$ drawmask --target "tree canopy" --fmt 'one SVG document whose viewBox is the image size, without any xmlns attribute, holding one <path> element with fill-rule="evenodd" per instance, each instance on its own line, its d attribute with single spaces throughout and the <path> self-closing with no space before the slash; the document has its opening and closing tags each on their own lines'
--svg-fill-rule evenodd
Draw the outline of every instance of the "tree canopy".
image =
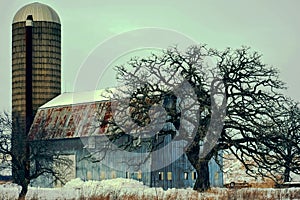
<svg viewBox="0 0 300 200">
<path fill-rule="evenodd" d="M 116 109 L 118 114 L 124 113 L 121 118 L 115 115 L 115 120 L 124 133 L 137 127 L 132 125 L 130 129 L 121 128 L 136 123 L 140 126 L 158 127 L 162 122 L 154 121 L 160 116 L 167 112 L 167 122 L 173 124 L 173 139 L 186 141 L 184 151 L 189 160 L 196 170 L 198 174 L 194 189 L 203 191 L 210 187 L 208 161 L 213 157 L 217 158 L 218 153 L 225 150 L 235 155 L 245 166 L 248 173 L 253 176 L 267 176 L 279 181 L 278 176 L 284 168 L 290 171 L 298 172 L 298 126 L 293 123 L 291 117 L 295 118 L 295 114 L 291 115 L 289 111 L 282 108 L 292 101 L 282 94 L 285 84 L 280 80 L 278 70 L 263 63 L 261 54 L 254 52 L 248 47 L 242 47 L 238 49 L 232 49 L 228 48 L 222 51 L 208 48 L 204 45 L 189 47 L 184 53 L 175 46 L 159 54 L 153 54 L 147 58 L 132 58 L 127 64 L 116 66 L 117 77 L 122 86 L 113 98 L 120 102 Z M 176 96 L 175 106 L 171 110 L 161 105 L 162 109 L 157 109 L 165 96 Z M 290 152 L 288 146 L 296 146 L 294 151 Z M 293 113 L 298 110 L 298 106 L 292 106 Z M 162 128 L 157 134 L 161 136 L 164 132 Z M 125 96 L 132 101 L 122 101 Z M 280 163 L 274 161 L 280 159 Z M 155 98 L 156 100 L 148 101 Z"/>
</svg>

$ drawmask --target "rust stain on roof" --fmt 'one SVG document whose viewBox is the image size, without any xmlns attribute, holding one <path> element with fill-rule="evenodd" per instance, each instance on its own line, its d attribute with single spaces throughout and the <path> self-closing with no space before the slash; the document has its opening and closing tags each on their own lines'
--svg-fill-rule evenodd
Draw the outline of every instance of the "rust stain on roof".
<svg viewBox="0 0 300 200">
<path fill-rule="evenodd" d="M 37 112 L 30 130 L 29 137 L 30 140 L 45 139 L 54 139 L 71 138 L 96 135 L 107 134 L 109 126 L 109 122 L 112 118 L 111 107 L 111 102 L 92 102 L 94 103 L 89 103 L 73 105 L 67 105 L 58 107 L 40 108 Z"/>
</svg>

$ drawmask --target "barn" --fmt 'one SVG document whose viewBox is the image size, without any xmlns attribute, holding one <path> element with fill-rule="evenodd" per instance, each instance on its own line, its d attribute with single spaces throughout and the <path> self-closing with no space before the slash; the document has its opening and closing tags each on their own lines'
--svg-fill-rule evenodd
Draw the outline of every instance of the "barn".
<svg viewBox="0 0 300 200">
<path fill-rule="evenodd" d="M 115 129 L 107 122 L 112 116 L 110 107 L 111 103 L 103 94 L 106 90 L 97 90 L 77 93 L 65 93 L 58 96 L 40 107 L 37 112 L 30 130 L 29 135 L 31 142 L 47 142 L 47 145 L 57 150 L 61 156 L 65 156 L 73 161 L 72 166 L 68 167 L 67 174 L 68 179 L 79 178 L 83 180 L 98 180 L 118 178 L 131 178 L 141 181 L 146 185 L 153 187 L 174 188 L 185 188 L 192 187 L 195 182 L 197 174 L 185 155 L 184 155 L 181 141 L 172 141 L 171 136 L 165 136 L 160 139 L 160 147 L 155 151 L 150 153 L 147 149 L 153 144 L 155 139 L 151 138 L 141 138 L 142 142 L 138 140 L 131 144 L 135 147 L 133 151 L 121 149 L 119 144 L 130 141 L 130 137 L 126 134 L 117 140 L 112 141 L 110 137 Z M 223 175 L 218 164 L 213 159 L 209 162 L 210 174 L 210 182 L 212 186 L 223 187 Z M 42 176 L 31 184 L 46 187 L 53 187 L 58 186 L 51 178 Z M 218 162 L 222 163 L 221 155 Z M 163 128 L 168 128 L 167 123 Z"/>
</svg>

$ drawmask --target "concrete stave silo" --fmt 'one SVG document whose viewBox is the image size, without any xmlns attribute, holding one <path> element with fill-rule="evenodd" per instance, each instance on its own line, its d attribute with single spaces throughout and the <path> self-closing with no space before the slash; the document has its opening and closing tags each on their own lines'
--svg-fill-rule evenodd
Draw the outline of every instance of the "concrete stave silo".
<svg viewBox="0 0 300 200">
<path fill-rule="evenodd" d="M 61 27 L 60 20 L 56 12 L 48 6 L 40 3 L 32 3 L 21 8 L 14 17 L 12 25 L 12 110 L 13 118 L 14 120 L 17 116 L 19 121 L 23 121 L 26 114 L 26 93 L 25 89 L 26 83 L 26 26 L 26 18 L 31 15 L 33 20 L 32 31 L 32 109 L 33 111 L 32 116 L 34 116 L 38 108 L 42 105 L 61 93 Z"/>
</svg>

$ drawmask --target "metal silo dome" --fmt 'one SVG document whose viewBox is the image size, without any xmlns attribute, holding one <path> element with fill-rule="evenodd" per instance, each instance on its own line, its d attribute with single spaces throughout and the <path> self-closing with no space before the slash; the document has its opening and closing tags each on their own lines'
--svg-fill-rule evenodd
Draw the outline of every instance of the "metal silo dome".
<svg viewBox="0 0 300 200">
<path fill-rule="evenodd" d="M 22 22 L 26 21 L 28 15 L 32 15 L 33 19 L 33 21 L 40 21 L 55 22 L 60 24 L 60 19 L 58 15 L 52 8 L 47 5 L 36 2 L 27 5 L 18 10 L 13 19 L 13 21 L 12 23 Z"/>
</svg>

